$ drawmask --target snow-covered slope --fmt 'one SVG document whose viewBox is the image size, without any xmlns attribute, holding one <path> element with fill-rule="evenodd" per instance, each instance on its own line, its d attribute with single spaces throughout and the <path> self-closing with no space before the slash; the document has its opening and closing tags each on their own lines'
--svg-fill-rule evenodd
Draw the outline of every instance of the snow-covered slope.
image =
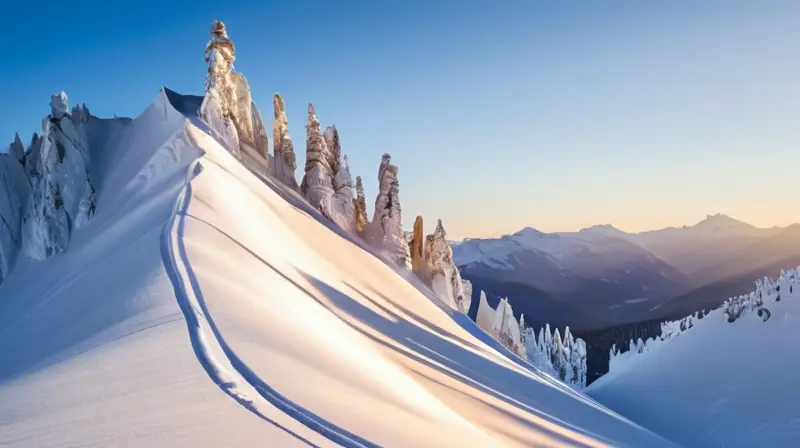
<svg viewBox="0 0 800 448">
<path fill-rule="evenodd" d="M 181 97 L 161 91 L 150 107 L 136 120 L 96 122 L 89 131 L 104 157 L 92 162 L 106 171 L 99 175 L 95 218 L 73 234 L 68 251 L 39 262 L 20 258 L 0 288 L 0 446 L 198 446 L 436 446 L 673 446 L 669 443 L 526 365 L 481 331 L 467 317 L 442 304 L 409 273 L 389 267 L 355 239 L 325 220 L 293 191 L 265 175 L 263 164 L 247 169 L 206 132 L 206 125 L 196 119 L 197 97 Z"/>
<path fill-rule="evenodd" d="M 679 321 L 668 326 L 674 331 L 664 340 L 649 341 L 636 347 L 641 353 L 627 351 L 611 358 L 611 371 L 591 385 L 587 392 L 602 403 L 661 434 L 670 434 L 673 440 L 692 447 L 781 447 L 800 446 L 800 414 L 796 405 L 800 400 L 800 390 L 796 386 L 800 365 L 800 357 L 796 356 L 797 337 L 800 326 L 800 270 L 784 272 L 777 282 L 759 282 L 754 293 L 736 298 L 701 319 L 694 318 L 683 333 L 678 329 Z"/>
</svg>

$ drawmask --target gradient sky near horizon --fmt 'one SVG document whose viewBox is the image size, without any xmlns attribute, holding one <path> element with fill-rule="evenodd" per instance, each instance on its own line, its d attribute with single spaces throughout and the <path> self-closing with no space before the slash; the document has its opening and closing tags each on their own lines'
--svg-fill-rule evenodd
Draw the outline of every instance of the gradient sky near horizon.
<svg viewBox="0 0 800 448">
<path fill-rule="evenodd" d="M 224 19 L 237 49 L 236 68 L 247 76 L 262 114 L 271 121 L 271 94 L 281 92 L 287 105 L 289 128 L 298 152 L 298 180 L 302 176 L 307 102 L 313 102 L 323 126 L 336 123 L 354 175 L 363 176 L 369 202 L 374 201 L 380 155 L 388 151 L 400 169 L 401 202 L 407 228 L 420 213 L 430 229 L 440 217 L 451 238 L 494 236 L 531 226 L 543 231 L 570 231 L 606 222 L 628 231 L 692 224 L 717 211 L 762 227 L 800 222 L 800 26 L 800 2 L 786 1 L 540 1 L 341 1 L 158 1 L 112 2 L 79 1 L 50 3 L 20 2 L 3 6 L 6 39 L 0 89 L 5 106 L 0 111 L 0 141 L 10 141 L 17 130 L 27 142 L 48 112 L 49 95 L 63 88 L 73 102 L 85 102 L 97 116 L 136 116 L 146 108 L 162 84 L 182 93 L 202 93 L 206 68 L 203 53 L 212 19 Z"/>
</svg>

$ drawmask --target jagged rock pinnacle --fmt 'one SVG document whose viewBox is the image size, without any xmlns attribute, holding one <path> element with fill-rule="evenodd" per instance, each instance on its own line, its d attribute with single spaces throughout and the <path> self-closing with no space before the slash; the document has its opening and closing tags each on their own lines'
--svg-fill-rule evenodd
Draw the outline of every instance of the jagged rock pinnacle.
<svg viewBox="0 0 800 448">
<path fill-rule="evenodd" d="M 423 235 L 423 220 L 422 216 L 417 216 L 413 226 L 413 235 L 410 244 L 410 253 L 411 257 L 412 271 L 416 273 L 420 272 L 423 265 L 423 258 L 424 254 L 423 252 L 425 239 Z"/>
<path fill-rule="evenodd" d="M 52 95 L 50 104 L 51 108 L 51 115 L 53 119 L 59 120 L 67 114 L 68 110 L 68 99 L 66 94 L 63 90 L 57 93 Z"/>
<path fill-rule="evenodd" d="M 354 200 L 354 205 L 356 221 L 356 229 L 357 233 L 362 234 L 364 233 L 368 225 L 368 220 L 366 208 L 366 199 L 361 177 L 357 175 L 356 180 L 356 197 Z"/>
</svg>

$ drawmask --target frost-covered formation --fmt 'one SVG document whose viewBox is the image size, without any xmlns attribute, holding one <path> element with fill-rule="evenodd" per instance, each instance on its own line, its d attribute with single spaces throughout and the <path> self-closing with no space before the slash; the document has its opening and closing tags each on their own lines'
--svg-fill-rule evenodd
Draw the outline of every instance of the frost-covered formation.
<svg viewBox="0 0 800 448">
<path fill-rule="evenodd" d="M 523 331 L 523 336 L 527 360 L 538 369 L 548 373 L 555 377 L 559 378 L 567 384 L 579 390 L 586 388 L 587 371 L 586 362 L 587 352 L 585 343 L 581 338 L 575 339 L 570 332 L 569 327 L 565 329 L 563 339 L 558 329 L 551 333 L 549 324 L 539 330 L 538 341 L 534 329 L 526 327 Z"/>
<path fill-rule="evenodd" d="M 704 325 L 710 320 L 720 319 L 728 323 L 734 323 L 751 313 L 755 314 L 757 318 L 765 322 L 769 320 L 772 316 L 771 308 L 779 303 L 787 294 L 793 295 L 796 288 L 800 287 L 800 267 L 792 270 L 781 270 L 780 276 L 776 280 L 766 277 L 755 281 L 755 289 L 749 293 L 730 298 L 719 307 L 711 312 L 699 311 L 681 319 L 662 323 L 660 336 L 654 338 L 631 340 L 627 347 L 619 348 L 613 345 L 609 353 L 609 375 L 615 375 L 640 361 L 640 355 L 656 352 L 672 340 L 699 325 Z"/>
<path fill-rule="evenodd" d="M 225 25 L 221 20 L 214 20 L 210 31 L 211 37 L 205 49 L 205 61 L 209 64 L 206 82 L 206 92 L 200 111 L 201 117 L 218 135 L 235 155 L 240 156 L 243 150 L 262 157 L 265 164 L 268 163 L 268 140 L 261 115 L 252 99 L 249 84 L 243 74 L 232 70 L 235 59 L 235 47 L 233 41 L 228 37 Z"/>
<path fill-rule="evenodd" d="M 37 259 L 43 259 L 51 255 L 64 252 L 68 245 L 73 227 L 80 227 L 90 220 L 95 210 L 95 192 L 88 174 L 88 145 L 83 120 L 89 117 L 85 108 L 76 108 L 73 115 L 68 114 L 67 96 L 63 91 L 51 97 L 51 114 L 43 120 L 43 136 L 34 139 L 32 146 L 25 158 L 25 166 L 30 178 L 31 192 L 23 219 L 23 249 L 28 256 Z"/>
<path fill-rule="evenodd" d="M 549 324 L 540 330 L 538 340 L 533 328 L 526 328 L 523 315 L 518 322 L 514 317 L 512 308 L 507 299 L 501 299 L 495 310 L 488 303 L 485 292 L 481 291 L 475 323 L 504 346 L 542 371 L 560 379 L 575 389 L 581 390 L 586 387 L 587 371 L 586 360 L 587 356 L 586 343 L 581 339 L 575 339 L 567 327 L 562 338 L 558 329 L 551 331 Z"/>
<path fill-rule="evenodd" d="M 494 323 L 495 310 L 488 304 L 486 295 L 484 291 L 481 291 L 476 316 L 476 323 L 478 327 L 490 334 Z"/>
<path fill-rule="evenodd" d="M 368 227 L 369 223 L 366 207 L 366 199 L 361 177 L 357 175 L 355 188 L 356 190 L 356 196 L 354 200 L 354 209 L 356 232 L 362 235 L 365 233 Z"/>
<path fill-rule="evenodd" d="M 292 140 L 288 132 L 288 120 L 286 116 L 284 101 L 278 93 L 275 93 L 273 99 L 274 112 L 273 131 L 274 162 L 272 168 L 273 174 L 283 183 L 297 192 L 299 189 L 295 175 L 296 167 L 296 157 Z"/>
<path fill-rule="evenodd" d="M 30 184 L 15 146 L 22 143 L 17 136 L 6 154 L 0 152 L 0 284 L 7 277 L 20 251 L 22 244 L 22 219 L 23 213 L 26 208 L 30 192 Z M 21 157 L 24 161 L 24 145 Z"/>
<path fill-rule="evenodd" d="M 306 155 L 305 174 L 302 181 L 300 191 L 314 208 L 320 209 L 325 214 L 330 216 L 331 206 L 333 195 L 333 174 L 330 164 L 331 157 L 317 117 L 313 105 L 309 104 L 308 109 L 308 122 L 306 126 Z"/>
<path fill-rule="evenodd" d="M 356 232 L 356 220 L 354 199 L 356 199 L 356 195 L 350 170 L 348 157 L 342 153 L 341 148 L 338 131 L 335 125 L 326 128 L 324 136 L 326 141 L 326 145 L 328 149 L 329 161 L 333 174 L 333 183 L 334 193 L 331 206 L 333 219 L 340 227 L 350 232 Z"/>
<path fill-rule="evenodd" d="M 522 358 L 525 359 L 525 348 L 522 342 L 522 336 L 518 321 L 515 318 L 510 304 L 506 298 L 501 299 L 495 312 L 495 316 L 491 333 L 493 337 L 510 350 Z"/>
<path fill-rule="evenodd" d="M 426 237 L 424 252 L 424 274 L 430 281 L 434 290 L 440 298 L 451 304 L 453 308 L 463 312 L 468 312 L 469 304 L 463 289 L 463 285 L 459 270 L 454 264 L 451 247 L 447 239 L 441 220 L 438 220 L 437 225 L 433 233 Z"/>
<path fill-rule="evenodd" d="M 8 154 L 12 155 L 16 160 L 22 164 L 24 164 L 25 154 L 25 147 L 18 133 L 15 133 L 15 139 L 13 143 L 9 146 Z"/>
<path fill-rule="evenodd" d="M 465 313 L 469 312 L 471 305 L 471 301 L 473 289 L 472 283 L 469 280 L 461 279 L 462 285 L 463 296 L 462 303 L 465 310 Z"/>
<path fill-rule="evenodd" d="M 402 227 L 402 211 L 399 198 L 398 168 L 391 163 L 391 155 L 383 154 L 378 176 L 379 184 L 379 192 L 376 198 L 375 208 L 372 223 L 375 244 L 380 248 L 388 252 L 394 261 L 400 266 L 411 268 L 409 250 L 404 237 Z"/>
<path fill-rule="evenodd" d="M 200 109 L 200 116 L 218 135 L 218 136 L 235 155 L 239 156 L 239 138 L 233 116 L 237 112 L 236 99 L 236 84 L 232 76 L 233 64 L 235 57 L 235 48 L 232 40 L 228 37 L 224 23 L 215 19 L 210 32 L 211 38 L 207 44 L 205 52 L 205 60 L 209 64 L 204 99 Z"/>
</svg>

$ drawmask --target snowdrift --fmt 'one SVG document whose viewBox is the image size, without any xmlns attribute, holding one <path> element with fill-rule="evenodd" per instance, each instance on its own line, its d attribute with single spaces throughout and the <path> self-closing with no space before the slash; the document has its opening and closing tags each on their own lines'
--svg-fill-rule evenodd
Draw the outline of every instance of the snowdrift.
<svg viewBox="0 0 800 448">
<path fill-rule="evenodd" d="M 699 319 L 684 320 L 685 331 L 680 331 L 681 321 L 666 323 L 664 340 L 649 340 L 645 343 L 632 344 L 632 350 L 612 357 L 608 374 L 601 377 L 587 389 L 587 393 L 605 405 L 660 434 L 668 434 L 674 441 L 693 447 L 709 447 L 800 446 L 800 414 L 796 405 L 800 400 L 800 390 L 796 387 L 800 358 L 795 354 L 800 317 L 800 269 L 783 272 L 777 281 L 766 280 L 757 282 L 757 289 L 750 294 L 731 299 L 722 306 Z"/>
<path fill-rule="evenodd" d="M 358 447 L 387 446 L 674 446 L 525 364 L 476 327 L 465 315 L 452 310 L 419 285 L 411 273 L 396 272 L 359 242 L 318 215 L 301 198 L 251 165 L 249 169 L 222 147 L 196 115 L 199 97 L 182 97 L 163 89 L 148 109 L 133 121 L 94 121 L 88 131 L 102 156 L 92 162 L 101 169 L 95 218 L 74 233 L 68 252 L 38 262 L 21 257 L 0 288 L 0 446 L 335 446 Z"/>
</svg>

